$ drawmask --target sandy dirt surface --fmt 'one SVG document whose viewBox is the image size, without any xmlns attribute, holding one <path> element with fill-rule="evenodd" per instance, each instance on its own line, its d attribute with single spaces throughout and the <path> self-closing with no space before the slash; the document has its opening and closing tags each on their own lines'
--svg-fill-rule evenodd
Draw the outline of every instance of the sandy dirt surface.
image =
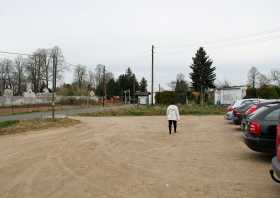
<svg viewBox="0 0 280 198">
<path fill-rule="evenodd" d="M 165 117 L 110 117 L 98 118 L 94 117 L 79 118 L 83 123 L 70 128 L 60 129 L 54 129 L 0 137 L 0 198 L 21 198 L 56 198 L 60 197 L 71 198 L 119 197 L 156 198 L 186 197 L 201 198 L 209 197 L 214 198 L 243 198 L 247 197 L 254 198 L 280 198 L 280 186 L 271 180 L 268 172 L 271 166 L 270 161 L 272 157 L 255 153 L 247 148 L 242 141 L 240 132 L 237 127 L 229 124 L 220 116 L 183 116 L 179 126 L 179 133 L 169 136 Z"/>
</svg>

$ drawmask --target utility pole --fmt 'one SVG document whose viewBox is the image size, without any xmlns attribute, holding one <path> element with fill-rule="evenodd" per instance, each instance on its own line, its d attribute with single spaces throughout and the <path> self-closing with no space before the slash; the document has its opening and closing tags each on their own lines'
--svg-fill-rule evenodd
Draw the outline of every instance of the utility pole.
<svg viewBox="0 0 280 198">
<path fill-rule="evenodd" d="M 130 105 L 131 101 L 131 97 L 130 88 L 128 91 L 129 96 L 128 94 L 129 103 Z"/>
<path fill-rule="evenodd" d="M 57 58 L 55 52 L 52 57 L 53 59 L 53 83 L 52 81 L 53 86 L 52 91 L 52 118 L 54 121 L 55 117 L 55 98 L 56 86 L 56 82 L 57 66 Z"/>
<path fill-rule="evenodd" d="M 106 84 L 105 79 L 106 81 L 105 75 L 106 73 L 105 66 L 104 64 L 103 71 L 103 100 L 102 104 L 104 108 L 105 104 L 105 98 L 106 92 L 105 94 L 106 90 L 106 87 L 105 82 Z"/>
<path fill-rule="evenodd" d="M 124 98 L 125 105 L 127 100 L 126 95 L 126 90 L 124 91 L 125 97 L 124 95 L 125 99 Z"/>
<path fill-rule="evenodd" d="M 135 80 L 136 77 L 133 79 L 133 103 L 135 103 L 136 99 L 135 95 L 136 89 L 136 84 L 135 86 L 136 82 L 135 83 L 136 79 Z"/>
<path fill-rule="evenodd" d="M 153 89 L 154 87 L 154 45 L 152 45 L 152 70 L 151 85 L 151 105 L 155 104 L 154 103 L 153 99 L 154 93 Z"/>
<path fill-rule="evenodd" d="M 161 91 L 161 87 L 159 83 L 159 94 Z"/>
</svg>

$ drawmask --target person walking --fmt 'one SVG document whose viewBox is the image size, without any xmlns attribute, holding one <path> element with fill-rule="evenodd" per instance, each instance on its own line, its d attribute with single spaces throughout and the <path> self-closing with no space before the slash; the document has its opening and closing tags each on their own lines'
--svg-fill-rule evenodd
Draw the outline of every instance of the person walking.
<svg viewBox="0 0 280 198">
<path fill-rule="evenodd" d="M 167 113 L 166 111 L 168 121 L 169 133 L 171 136 L 172 126 L 173 124 L 174 129 L 174 133 L 176 133 L 177 125 L 177 121 L 181 120 L 180 119 L 179 111 L 177 106 L 176 106 L 174 102 L 172 102 L 167 108 Z"/>
</svg>

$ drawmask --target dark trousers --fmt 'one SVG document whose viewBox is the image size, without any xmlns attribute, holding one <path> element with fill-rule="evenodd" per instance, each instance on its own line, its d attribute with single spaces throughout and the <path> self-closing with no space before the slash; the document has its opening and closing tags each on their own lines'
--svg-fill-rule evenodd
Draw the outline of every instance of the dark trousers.
<svg viewBox="0 0 280 198">
<path fill-rule="evenodd" d="M 174 127 L 174 131 L 176 134 L 177 122 L 178 121 L 172 120 L 168 120 L 169 132 L 171 135 L 172 127 L 172 123 Z"/>
</svg>

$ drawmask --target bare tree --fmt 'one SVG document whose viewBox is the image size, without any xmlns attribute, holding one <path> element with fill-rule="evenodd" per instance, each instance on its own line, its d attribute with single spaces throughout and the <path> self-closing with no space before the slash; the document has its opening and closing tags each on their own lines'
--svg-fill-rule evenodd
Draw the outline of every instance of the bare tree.
<svg viewBox="0 0 280 198">
<path fill-rule="evenodd" d="M 5 65 L 2 59 L 0 62 L 0 95 L 3 95 L 5 87 L 5 81 L 6 83 L 5 78 Z"/>
<path fill-rule="evenodd" d="M 272 70 L 271 71 L 271 80 L 277 84 L 279 87 L 280 85 L 280 70 L 274 69 Z"/>
<path fill-rule="evenodd" d="M 103 79 L 103 70 L 105 66 L 101 64 L 98 64 L 95 69 L 95 79 L 96 87 L 100 85 L 101 83 L 102 85 Z"/>
<path fill-rule="evenodd" d="M 45 88 L 43 87 L 49 88 L 49 84 L 51 80 L 52 76 L 52 66 L 51 68 L 52 60 L 52 53 L 51 49 L 41 49 L 40 54 L 42 61 L 41 60 L 42 66 L 42 86 L 44 86 L 40 88 Z"/>
<path fill-rule="evenodd" d="M 257 77 L 259 87 L 261 87 L 265 85 L 268 85 L 270 83 L 270 79 L 265 75 L 261 73 L 259 73 L 258 75 L 258 79 Z"/>
<path fill-rule="evenodd" d="M 42 75 L 43 73 L 44 57 L 44 53 L 42 53 L 41 49 L 38 49 L 37 51 L 33 53 L 33 55 L 29 57 L 29 60 L 26 69 L 28 75 L 28 79 L 31 81 L 33 89 L 34 92 L 36 93 L 40 92 L 40 88 L 43 81 Z"/>
<path fill-rule="evenodd" d="M 87 71 L 86 67 L 81 65 L 77 65 L 75 68 L 74 73 L 74 78 L 75 82 L 79 85 L 78 86 L 80 90 L 85 84 L 87 76 Z"/>
<path fill-rule="evenodd" d="M 16 87 L 15 94 L 18 95 L 22 95 L 25 84 L 25 78 L 24 69 L 26 65 L 27 62 L 28 61 L 21 56 L 17 56 L 15 60 L 15 83 Z"/>
<path fill-rule="evenodd" d="M 105 79 L 106 84 L 107 83 L 112 79 L 114 79 L 114 74 L 111 72 L 107 72 L 106 70 Z"/>
<path fill-rule="evenodd" d="M 256 67 L 253 67 L 249 70 L 248 75 L 248 81 L 249 85 L 253 87 L 254 89 L 256 86 L 256 81 L 259 74 L 259 73 Z"/>
<path fill-rule="evenodd" d="M 172 89 L 170 90 L 175 91 L 176 85 L 176 81 L 170 81 L 172 82 L 168 83 L 168 86 Z"/>
<path fill-rule="evenodd" d="M 2 62 L 4 71 L 4 75 L 3 79 L 4 83 L 4 89 L 7 88 L 11 88 L 11 90 L 14 86 L 13 87 L 13 82 L 14 66 L 12 60 L 4 58 Z"/>
<path fill-rule="evenodd" d="M 55 56 L 57 61 L 57 64 L 56 75 L 55 75 L 58 80 L 62 79 L 63 70 L 64 72 L 67 68 L 67 65 L 66 67 L 64 56 L 62 51 L 60 47 L 56 46 L 54 47 L 50 50 L 51 52 L 50 56 L 52 59 L 54 55 Z M 50 76 L 52 77 L 54 76 L 53 73 L 53 65 L 51 65 L 51 72 Z M 53 63 L 52 60 L 51 62 Z"/>
<path fill-rule="evenodd" d="M 178 73 L 176 77 L 176 80 L 179 81 L 185 81 L 185 75 L 182 73 Z"/>
<path fill-rule="evenodd" d="M 216 83 L 216 87 L 219 88 L 227 88 L 231 87 L 231 83 L 227 80 L 223 80 L 225 81 L 220 82 L 222 81 L 218 81 L 218 83 Z"/>
<path fill-rule="evenodd" d="M 89 82 L 88 83 L 90 87 L 91 88 L 92 88 L 96 89 L 95 74 L 93 71 L 89 70 L 88 73 L 88 80 Z"/>
</svg>

